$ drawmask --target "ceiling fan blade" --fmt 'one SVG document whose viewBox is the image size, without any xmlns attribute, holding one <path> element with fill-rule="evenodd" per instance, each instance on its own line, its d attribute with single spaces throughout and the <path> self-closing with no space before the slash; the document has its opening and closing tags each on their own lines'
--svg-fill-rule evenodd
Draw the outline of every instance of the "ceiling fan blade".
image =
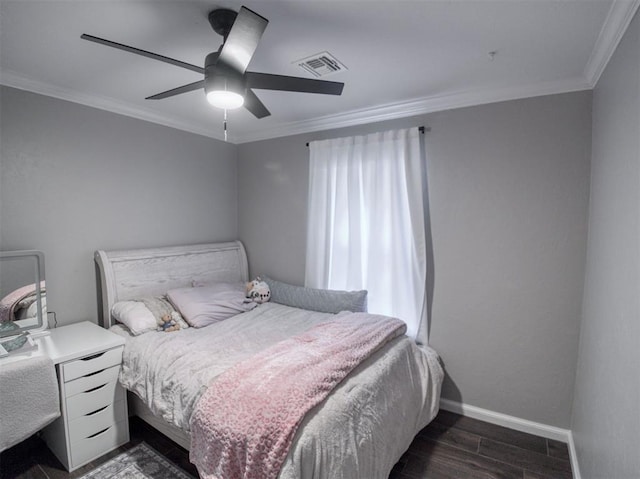
<svg viewBox="0 0 640 479">
<path fill-rule="evenodd" d="M 248 88 L 311 93 L 337 95 L 341 95 L 345 83 L 304 78 L 253 72 L 246 72 L 245 76 Z"/>
<path fill-rule="evenodd" d="M 243 6 L 240 10 L 222 47 L 218 62 L 241 73 L 245 72 L 268 23 L 268 20 L 249 9 Z"/>
<path fill-rule="evenodd" d="M 244 107 L 250 112 L 257 118 L 260 119 L 270 115 L 270 112 L 255 94 L 253 91 L 247 88 L 245 95 Z"/>
<path fill-rule="evenodd" d="M 136 54 L 167 63 L 193 71 L 204 74 L 204 68 L 177 60 L 164 56 L 115 42 L 90 35 L 86 34 L 82 34 L 80 38 L 90 41 L 115 48 L 132 53 Z"/>
<path fill-rule="evenodd" d="M 163 99 L 184 93 L 204 88 L 205 80 L 201 80 L 196 82 L 181 86 L 146 98 L 144 99 L 151 100 L 156 100 Z"/>
</svg>

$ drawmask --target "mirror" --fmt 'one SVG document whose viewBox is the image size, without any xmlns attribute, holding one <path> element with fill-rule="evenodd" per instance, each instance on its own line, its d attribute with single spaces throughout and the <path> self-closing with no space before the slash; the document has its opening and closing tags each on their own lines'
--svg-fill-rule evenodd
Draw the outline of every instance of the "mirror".
<svg viewBox="0 0 640 479">
<path fill-rule="evenodd" d="M 46 313 L 46 293 L 44 267 L 44 255 L 41 251 L 30 250 L 26 251 L 16 251 L 0 252 L 0 337 L 12 336 L 25 331 L 36 332 L 47 328 Z"/>
</svg>

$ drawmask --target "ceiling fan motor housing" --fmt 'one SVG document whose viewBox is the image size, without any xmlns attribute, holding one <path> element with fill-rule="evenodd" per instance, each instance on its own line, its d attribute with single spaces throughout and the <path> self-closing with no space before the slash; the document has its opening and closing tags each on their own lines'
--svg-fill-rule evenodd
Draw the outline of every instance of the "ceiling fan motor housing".
<svg viewBox="0 0 640 479">
<path fill-rule="evenodd" d="M 208 93 L 214 91 L 230 91 L 238 94 L 244 97 L 246 90 L 246 83 L 243 75 L 233 69 L 222 64 L 220 65 L 217 64 L 218 52 L 213 52 L 208 54 L 205 60 L 205 92 Z"/>
</svg>

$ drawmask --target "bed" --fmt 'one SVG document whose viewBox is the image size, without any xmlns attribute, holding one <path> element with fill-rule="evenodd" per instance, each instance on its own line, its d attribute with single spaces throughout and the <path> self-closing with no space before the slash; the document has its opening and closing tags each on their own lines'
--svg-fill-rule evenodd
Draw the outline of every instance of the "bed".
<svg viewBox="0 0 640 479">
<path fill-rule="evenodd" d="M 127 337 L 120 380 L 129 391 L 129 411 L 187 449 L 192 447 L 190 421 L 208 393 L 241 364 L 272 348 L 333 322 L 344 313 L 334 314 L 305 310 L 271 302 L 261 304 L 251 310 L 202 328 L 190 328 L 171 333 L 151 332 L 133 336 L 112 319 L 112 308 L 120 302 L 150 296 L 161 296 L 177 288 L 187 288 L 207 284 L 245 282 L 249 279 L 245 250 L 239 241 L 224 243 L 118 251 L 96 251 L 95 258 L 99 275 L 100 319 L 101 325 Z M 419 347 L 405 335 L 399 335 L 390 339 L 352 370 L 328 394 L 324 399 L 306 413 L 296 429 L 277 475 L 281 479 L 387 478 L 392 468 L 411 443 L 416 433 L 437 415 L 443 373 L 437 354 L 429 347 Z"/>
</svg>

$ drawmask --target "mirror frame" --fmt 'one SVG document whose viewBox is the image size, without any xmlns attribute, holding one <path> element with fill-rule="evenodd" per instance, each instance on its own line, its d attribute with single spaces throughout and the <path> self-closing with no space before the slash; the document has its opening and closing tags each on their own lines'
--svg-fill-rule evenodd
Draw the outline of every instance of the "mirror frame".
<svg viewBox="0 0 640 479">
<path fill-rule="evenodd" d="M 42 293 L 41 282 L 45 280 L 44 253 L 38 250 L 18 250 L 14 251 L 0 251 L 0 264 L 3 258 L 15 259 L 14 258 L 30 257 L 35 259 L 35 281 L 38 324 L 30 326 L 25 326 L 13 331 L 9 331 L 4 334 L 0 333 L 0 337 L 4 337 L 13 336 L 28 331 L 34 333 L 48 329 L 48 320 L 43 311 L 42 300 Z"/>
</svg>

